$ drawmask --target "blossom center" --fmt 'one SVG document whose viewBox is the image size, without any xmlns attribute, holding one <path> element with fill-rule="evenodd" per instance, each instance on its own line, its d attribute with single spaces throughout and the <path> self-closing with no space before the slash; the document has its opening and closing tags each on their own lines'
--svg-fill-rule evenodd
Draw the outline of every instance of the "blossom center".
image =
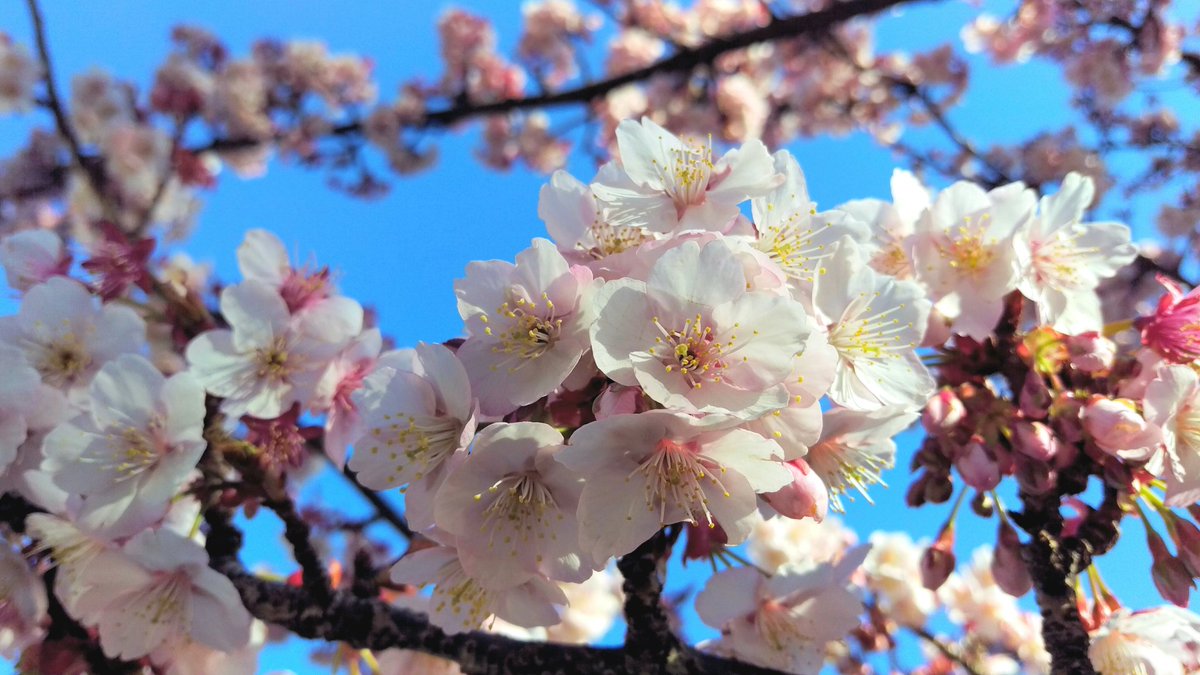
<svg viewBox="0 0 1200 675">
<path fill-rule="evenodd" d="M 74 333 L 65 333 L 43 347 L 41 357 L 37 361 L 36 367 L 45 382 L 54 386 L 62 386 L 74 382 L 91 364 L 92 360 L 83 343 Z"/>
<path fill-rule="evenodd" d="M 650 348 L 649 353 L 663 360 L 666 372 L 671 373 L 677 370 L 692 388 L 701 388 L 705 380 L 719 383 L 723 381 L 723 371 L 729 366 L 725 357 L 736 345 L 737 335 L 731 335 L 728 342 L 723 343 L 716 339 L 711 326 L 705 325 L 701 314 L 686 320 L 682 329 L 676 330 L 667 329 L 656 316 L 651 320 L 660 333 L 655 339 L 656 346 Z"/>
<path fill-rule="evenodd" d="M 993 243 L 986 240 L 987 221 L 990 220 L 990 214 L 984 213 L 976 221 L 969 216 L 964 217 L 964 223 L 953 230 L 950 237 L 938 245 L 939 254 L 948 261 L 949 266 L 959 272 L 973 276 L 977 275 L 989 266 L 997 256 Z"/>
<path fill-rule="evenodd" d="M 524 473 L 505 476 L 488 488 L 486 494 L 493 499 L 484 511 L 484 520 L 479 530 L 490 532 L 489 547 L 493 547 L 498 536 L 502 537 L 505 545 L 513 545 L 513 536 L 509 529 L 516 530 L 521 543 L 529 544 L 534 535 L 549 513 L 554 512 L 561 521 L 563 517 L 550 490 L 534 474 Z M 485 498 L 484 492 L 474 496 L 477 502 Z M 514 547 L 512 554 L 517 555 Z"/>
<path fill-rule="evenodd" d="M 860 293 L 843 314 L 843 319 L 830 330 L 830 342 L 840 354 L 849 359 L 859 357 L 871 359 L 889 358 L 901 358 L 897 352 L 915 347 L 915 343 L 904 338 L 914 327 L 911 322 L 903 323 L 890 315 L 905 309 L 905 304 L 900 304 L 875 314 L 870 302 L 881 295 L 877 292 L 872 294 Z"/>
<path fill-rule="evenodd" d="M 267 346 L 256 350 L 255 361 L 257 368 L 256 373 L 258 377 L 278 382 L 287 379 L 295 363 L 290 363 L 288 345 L 286 339 L 282 337 L 277 337 Z"/>
<path fill-rule="evenodd" d="M 388 451 L 391 460 L 398 460 L 402 453 L 408 463 L 416 464 L 418 470 L 412 478 L 419 481 L 430 470 L 437 467 L 458 448 L 464 425 L 456 418 L 405 414 L 383 415 L 387 424 L 371 429 L 372 444 L 366 450 L 373 455 Z"/>
<path fill-rule="evenodd" d="M 528 361 L 537 358 L 553 347 L 558 341 L 562 331 L 563 319 L 557 316 L 557 309 L 546 293 L 542 293 L 542 307 L 518 294 L 513 300 L 506 301 L 497 308 L 496 314 L 508 321 L 508 327 L 496 334 L 491 327 L 484 328 L 487 335 L 495 335 L 499 343 L 492 346 L 492 352 L 508 355 L 520 360 L 518 364 L 509 368 L 510 373 L 519 369 Z M 486 325 L 487 315 L 480 318 Z"/>
<path fill-rule="evenodd" d="M 847 492 L 848 488 L 853 488 L 863 496 L 869 503 L 873 503 L 867 491 L 868 486 L 875 484 L 886 485 L 881 477 L 882 470 L 891 468 L 892 462 L 883 457 L 840 442 L 837 438 L 822 441 L 811 447 L 805 459 L 826 485 L 829 491 L 830 505 L 835 511 L 844 512 L 841 496 Z"/>
<path fill-rule="evenodd" d="M 663 149 L 667 160 L 666 166 L 657 160 L 651 161 L 658 172 L 665 191 L 675 204 L 678 215 L 682 216 L 687 207 L 702 203 L 714 169 L 710 137 L 707 145 L 695 144 L 682 141 L 680 147 Z"/>
<path fill-rule="evenodd" d="M 667 439 L 661 439 L 654 450 L 629 476 L 641 473 L 645 480 L 644 500 L 648 511 L 659 510 L 661 524 L 667 524 L 667 506 L 678 508 L 689 523 L 698 524 L 702 519 L 711 528 L 715 527 L 715 521 L 709 507 L 709 499 L 705 489 L 705 482 L 719 490 L 724 497 L 731 496 L 728 491 L 704 460 L 700 457 L 698 445 L 694 442 L 681 443 Z M 726 471 L 725 467 L 716 465 L 717 474 L 723 475 Z"/>
</svg>

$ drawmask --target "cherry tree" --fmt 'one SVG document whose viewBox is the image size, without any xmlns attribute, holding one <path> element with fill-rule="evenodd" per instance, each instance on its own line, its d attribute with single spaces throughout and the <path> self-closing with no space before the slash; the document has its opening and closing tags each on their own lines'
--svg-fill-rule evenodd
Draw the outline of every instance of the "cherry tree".
<svg viewBox="0 0 1200 675">
<path fill-rule="evenodd" d="M 329 644 L 335 668 L 380 673 L 734 673 L 899 672 L 903 635 L 923 646 L 917 673 L 1200 673 L 1200 617 L 1186 610 L 1200 567 L 1200 297 L 1188 281 L 1200 243 L 1200 145 L 1180 111 L 1200 93 L 1200 29 L 1183 4 L 1160 0 L 1008 0 L 979 13 L 941 46 L 916 54 L 877 50 L 874 28 L 913 0 L 529 1 L 511 54 L 488 18 L 451 8 L 436 21 L 444 68 L 381 96 L 368 57 L 330 53 L 320 42 L 263 40 L 241 55 L 201 28 L 178 26 L 148 90 L 99 69 L 59 82 L 38 1 L 28 0 L 31 44 L 0 34 L 0 113 L 37 120 L 23 148 L 0 163 L 0 258 L 17 307 L 0 325 L 0 652 L 25 673 L 250 673 L 264 644 L 283 632 Z M 462 331 L 397 348 L 361 300 L 342 295 L 330 269 L 291 260 L 287 228 L 249 230 L 234 252 L 239 277 L 217 281 L 181 250 L 197 223 L 200 192 L 288 161 L 326 173 L 331 187 L 368 200 L 412 173 L 437 170 L 439 133 L 472 128 L 480 162 L 499 171 L 521 164 L 545 174 L 530 245 L 507 261 L 473 261 L 454 285 Z M 1080 125 L 989 146 L 951 123 L 953 109 L 972 86 L 964 52 L 986 54 L 998 69 L 1042 60 L 1063 72 Z M 896 157 L 890 200 L 862 198 L 819 209 L 789 141 L 864 131 Z M 907 505 L 954 504 L 940 532 L 854 532 L 836 517 L 846 499 L 903 476 L 895 435 L 919 423 L 925 436 L 908 463 Z M 1166 604 L 1133 612 L 1105 584 L 1099 567 L 1121 540 L 1126 519 L 1143 525 L 1151 569 L 1135 570 Z M 243 565 L 241 519 L 271 517 L 279 518 L 299 572 L 285 579 Z M 367 521 L 296 497 L 318 471 L 339 477 L 373 507 Z M 712 565 L 696 594 L 664 592 L 671 557 Z M 958 527 L 995 527 L 995 544 L 964 557 L 954 546 Z M 1157 213 L 1158 242 L 1135 244 L 1128 222 L 1147 204 Z M 718 637 L 690 645 L 677 624 L 687 603 Z M 572 152 L 595 159 L 590 176 L 564 170 Z M 626 626 L 621 646 L 596 646 L 619 618 Z M 405 544 L 394 551 L 371 532 L 379 524 Z M 1179 85 L 1168 105 L 1161 82 Z"/>
</svg>

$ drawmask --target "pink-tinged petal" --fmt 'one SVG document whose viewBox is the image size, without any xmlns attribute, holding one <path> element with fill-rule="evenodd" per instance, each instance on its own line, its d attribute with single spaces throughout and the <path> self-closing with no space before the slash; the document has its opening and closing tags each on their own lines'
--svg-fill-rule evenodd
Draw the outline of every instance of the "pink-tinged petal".
<svg viewBox="0 0 1200 675">
<path fill-rule="evenodd" d="M 574 251 L 574 246 L 583 238 L 598 215 L 598 209 L 589 187 L 562 169 L 553 173 L 548 184 L 544 185 L 539 193 L 538 216 L 545 223 L 548 233 L 561 251 Z"/>
<path fill-rule="evenodd" d="M 439 546 L 420 550 L 406 554 L 391 567 L 390 576 L 393 583 L 410 585 L 421 587 L 433 582 L 447 565 L 456 563 L 457 557 L 453 549 Z"/>
<path fill-rule="evenodd" d="M 759 493 L 772 492 L 791 482 L 791 473 L 782 461 L 782 451 L 778 443 L 746 430 L 735 429 L 723 432 L 716 432 L 710 437 L 704 437 L 702 455 L 726 469 L 736 472 L 748 481 L 754 491 Z"/>
<path fill-rule="evenodd" d="M 641 473 L 631 476 L 619 469 L 604 468 L 588 475 L 586 488 L 581 495 L 578 514 L 581 545 L 597 560 L 627 554 L 656 533 L 663 525 L 662 520 L 673 521 L 670 517 L 660 519 L 660 510 L 646 503 L 646 496 L 650 489 Z"/>
<path fill-rule="evenodd" d="M 695 602 L 695 609 L 704 623 L 719 630 L 735 619 L 749 615 L 756 609 L 758 588 L 763 576 L 760 571 L 752 567 L 735 567 L 722 572 L 711 577 L 705 587 L 697 596 Z"/>
<path fill-rule="evenodd" d="M 598 368 L 615 381 L 626 386 L 635 386 L 637 382 L 630 358 L 631 354 L 646 349 L 660 333 L 653 320 L 655 310 L 647 297 L 645 283 L 630 279 L 621 279 L 607 283 L 598 290 L 593 299 L 598 318 L 591 328 L 592 354 Z"/>
<path fill-rule="evenodd" d="M 710 182 L 707 199 L 729 204 L 737 204 L 753 196 L 761 195 L 780 184 L 784 177 L 776 172 L 776 164 L 768 149 L 759 139 L 749 139 L 740 146 L 728 151 L 716 164 L 716 174 Z"/>
<path fill-rule="evenodd" d="M 343 344 L 362 332 L 364 317 L 364 310 L 358 302 L 342 296 L 335 296 L 323 300 L 300 314 L 297 318 L 298 332 L 322 342 L 334 344 Z"/>
<path fill-rule="evenodd" d="M 219 651 L 230 652 L 244 647 L 250 641 L 252 618 L 243 605 L 236 588 L 228 578 L 203 567 L 191 578 L 195 589 L 191 603 L 192 614 L 189 634 L 192 639 Z"/>
<path fill-rule="evenodd" d="M 203 441 L 204 420 L 206 413 L 204 388 L 190 372 L 182 372 L 167 378 L 160 391 L 160 403 L 164 418 L 163 432 L 166 438 L 173 441 L 186 440 Z"/>
<path fill-rule="evenodd" d="M 549 626 L 559 623 L 561 619 L 555 605 L 566 605 L 568 601 L 564 593 L 558 585 L 542 577 L 534 577 L 528 582 L 504 592 L 501 606 L 496 609 L 497 616 L 518 626 L 527 627 Z"/>
<path fill-rule="evenodd" d="M 745 292 L 745 277 L 741 263 L 724 241 L 712 241 L 703 246 L 694 241 L 687 241 L 663 254 L 654 265 L 647 280 L 647 292 L 664 314 L 678 318 L 693 315 L 695 306 L 712 307 L 739 299 Z"/>
<path fill-rule="evenodd" d="M 414 351 L 420 365 L 420 374 L 431 383 L 438 397 L 439 407 L 444 407 L 445 412 L 452 417 L 465 420 L 471 415 L 472 401 L 470 383 L 467 372 L 455 353 L 443 345 L 420 343 Z"/>
</svg>

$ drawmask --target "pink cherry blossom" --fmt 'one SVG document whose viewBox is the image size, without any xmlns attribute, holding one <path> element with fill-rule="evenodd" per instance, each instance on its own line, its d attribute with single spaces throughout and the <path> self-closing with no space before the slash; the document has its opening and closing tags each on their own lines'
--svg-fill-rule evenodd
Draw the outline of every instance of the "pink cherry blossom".
<svg viewBox="0 0 1200 675">
<path fill-rule="evenodd" d="M 585 552 L 600 560 L 630 552 L 664 526 L 682 521 L 713 528 L 719 523 L 734 546 L 744 540 L 757 517 L 756 493 L 774 492 L 791 481 L 791 474 L 781 461 L 781 450 L 776 443 L 712 417 L 703 420 L 674 412 L 657 410 L 633 415 L 619 415 L 585 425 L 573 433 L 569 446 L 558 455 L 559 461 L 587 478 L 579 504 L 580 538 Z"/>
<path fill-rule="evenodd" d="M 349 446 L 362 435 L 362 416 L 352 395 L 362 387 L 366 377 L 376 368 L 382 347 L 382 336 L 378 329 L 373 328 L 365 330 L 349 342 L 327 367 L 316 387 L 312 409 L 325 412 L 325 432 L 323 448 L 326 454 L 339 467 L 344 466 Z"/>
<path fill-rule="evenodd" d="M 887 408 L 866 412 L 837 408 L 826 413 L 820 440 L 810 448 L 805 460 L 828 487 L 832 507 L 837 511 L 843 511 L 841 497 L 851 487 L 869 501 L 867 490 L 873 484 L 883 484 L 882 471 L 894 466 L 896 449 L 893 437 L 916 421 L 918 414 L 894 408 Z"/>
<path fill-rule="evenodd" d="M 583 480 L 556 460 L 564 442 L 561 433 L 548 425 L 528 421 L 512 424 L 496 423 L 483 430 L 474 439 L 470 455 L 449 474 L 436 493 L 435 520 L 440 528 L 457 536 L 459 558 L 465 571 L 494 589 L 514 586 L 539 573 L 560 581 L 580 582 L 592 574 L 592 560 L 580 559 L 576 512 Z"/>
<path fill-rule="evenodd" d="M 222 651 L 233 651 L 246 645 L 250 637 L 251 619 L 231 580 L 208 567 L 208 556 L 199 544 L 168 530 L 145 530 L 131 539 L 119 550 L 101 552 L 80 574 L 79 583 L 86 587 L 75 607 L 82 621 L 97 628 L 105 655 L 133 660 L 148 654 L 168 642 L 183 637 Z"/>
<path fill-rule="evenodd" d="M 419 586 L 434 584 L 429 613 L 430 621 L 450 634 L 479 629 L 488 618 L 494 616 L 522 627 L 549 626 L 559 621 L 555 606 L 567 604 L 567 598 L 556 584 L 539 575 L 534 575 L 518 585 L 496 590 L 489 587 L 482 578 L 468 575 L 460 562 L 455 549 L 447 546 L 438 546 L 409 553 L 392 566 L 391 581 Z"/>
<path fill-rule="evenodd" d="M 223 397 L 222 410 L 231 416 L 248 415 L 263 419 L 277 418 L 298 402 L 303 407 L 310 405 L 324 369 L 340 350 L 342 345 L 324 341 L 305 332 L 303 328 L 325 320 L 325 308 L 311 310 L 312 321 L 302 323 L 293 319 L 284 300 L 274 288 L 260 281 L 251 280 L 226 288 L 220 298 L 221 313 L 232 328 L 207 331 L 193 339 L 185 351 L 190 370 L 210 394 Z M 345 318 L 338 307 L 330 307 L 330 324 Z"/>
<path fill-rule="evenodd" d="M 592 274 L 585 266 L 570 266 L 549 240 L 535 239 L 531 248 L 517 255 L 516 265 L 500 261 L 474 262 L 467 267 L 467 277 L 455 283 L 459 312 L 467 326 L 469 337 L 457 353 L 469 373 L 482 412 L 489 415 L 503 415 L 546 395 L 562 384 L 588 349 L 588 330 L 594 318 L 591 296 L 594 289 Z"/>
<path fill-rule="evenodd" d="M 874 199 L 854 200 L 841 205 L 837 209 L 846 212 L 854 219 L 866 224 L 871 233 L 871 242 L 867 249 L 870 253 L 869 265 L 880 273 L 902 279 L 911 279 L 915 277 L 913 254 L 914 236 L 917 224 L 931 204 L 930 191 L 910 172 L 896 168 L 891 177 L 892 203 Z"/>
<path fill-rule="evenodd" d="M 545 224 L 548 232 L 566 259 L 573 264 L 585 264 L 599 276 L 605 278 L 619 278 L 633 263 L 628 261 L 639 245 L 654 238 L 653 234 L 643 227 L 634 224 L 624 225 L 613 225 L 606 220 L 590 186 L 577 180 L 565 171 L 559 170 L 552 175 L 549 182 L 540 189 L 538 214 Z"/>
<path fill-rule="evenodd" d="M 786 405 L 790 394 L 784 381 L 791 373 L 794 357 L 802 351 L 810 330 L 807 316 L 798 302 L 774 293 L 748 290 L 742 264 L 725 241 L 717 239 L 702 245 L 690 240 L 664 253 L 652 267 L 647 282 L 627 278 L 606 283 L 595 297 L 597 319 L 591 331 L 594 358 L 601 371 L 620 384 L 641 387 L 649 397 L 672 408 L 690 412 L 723 413 L 752 418 Z"/>
<path fill-rule="evenodd" d="M 1169 361 L 1182 364 L 1191 363 L 1200 357 L 1200 290 L 1194 289 L 1185 294 L 1176 281 L 1160 275 L 1157 280 L 1165 287 L 1166 294 L 1161 297 L 1154 314 L 1136 320 L 1135 325 L 1140 330 L 1143 344 Z"/>
<path fill-rule="evenodd" d="M 1147 422 L 1160 428 L 1165 455 L 1160 455 L 1161 460 L 1151 462 L 1146 468 L 1167 482 L 1166 503 L 1172 506 L 1182 506 L 1200 501 L 1200 377 L 1188 366 L 1170 366 L 1159 371 L 1157 378 L 1148 385 L 1143 405 Z"/>
</svg>

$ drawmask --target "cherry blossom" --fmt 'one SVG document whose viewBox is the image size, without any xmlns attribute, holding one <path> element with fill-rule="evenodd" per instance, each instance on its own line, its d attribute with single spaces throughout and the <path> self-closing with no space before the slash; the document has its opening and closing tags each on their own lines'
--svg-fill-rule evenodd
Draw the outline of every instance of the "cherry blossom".
<svg viewBox="0 0 1200 675">
<path fill-rule="evenodd" d="M 918 280 L 929 289 L 935 310 L 948 319 L 954 332 L 981 340 L 991 333 L 1001 315 L 1004 296 L 1017 287 L 1019 276 L 1013 237 L 1016 230 L 1032 217 L 1036 203 L 1032 191 L 1020 183 L 1012 183 L 988 192 L 970 182 L 959 181 L 940 193 L 918 223 L 913 247 L 914 265 Z"/>
<path fill-rule="evenodd" d="M 501 416 L 550 393 L 564 381 L 588 349 L 588 332 L 594 317 L 591 295 L 594 289 L 592 274 L 586 267 L 569 265 L 550 241 L 536 238 L 532 247 L 517 256 L 516 265 L 500 261 L 476 262 L 468 266 L 466 278 L 455 283 L 460 312 L 469 332 L 469 339 L 459 348 L 459 355 L 470 376 L 483 413 Z"/>
<path fill-rule="evenodd" d="M 853 409 L 870 410 L 891 405 L 917 409 L 927 401 L 935 388 L 933 379 L 914 351 L 921 341 L 928 318 L 929 304 L 921 288 L 914 283 L 885 276 L 862 263 L 859 250 L 850 239 L 843 237 L 815 285 L 814 300 L 817 320 L 828 328 L 828 340 L 838 354 L 837 370 L 829 395 L 834 402 Z"/>
<path fill-rule="evenodd" d="M 136 352 L 145 342 L 145 324 L 131 308 L 109 304 L 99 305 L 81 284 L 64 277 L 54 277 L 32 288 L 26 293 L 16 316 L 0 317 L 0 343 L 16 347 L 24 353 L 27 363 L 37 370 L 43 382 L 68 394 L 74 399 L 83 396 L 92 378 L 106 362 L 120 355 Z"/>
<path fill-rule="evenodd" d="M 867 490 L 870 485 L 882 482 L 881 471 L 894 465 L 896 448 L 893 436 L 911 425 L 918 417 L 917 413 L 894 408 L 887 408 L 865 412 L 837 408 L 826 413 L 820 439 L 811 447 L 804 458 L 829 489 L 831 504 L 836 511 L 843 511 L 841 496 L 852 487 L 870 502 Z"/>
<path fill-rule="evenodd" d="M 800 303 L 773 293 L 748 290 L 742 264 L 725 242 L 718 238 L 703 245 L 688 240 L 664 253 L 652 267 L 647 281 L 626 278 L 606 283 L 595 296 L 597 319 L 591 331 L 593 353 L 597 366 L 618 384 L 641 387 L 653 399 L 670 407 L 690 412 L 723 413 L 752 418 L 786 405 L 789 395 L 784 379 L 790 374 L 794 357 L 802 351 L 811 327 Z"/>
<path fill-rule="evenodd" d="M 763 195 L 779 181 L 769 153 L 761 141 L 751 140 L 714 161 L 710 139 L 707 145 L 690 139 L 679 139 L 647 117 L 639 122 L 624 120 L 616 129 L 621 172 L 601 172 L 591 189 L 605 209 L 607 221 L 619 225 L 639 225 L 663 233 L 694 229 L 722 231 L 738 213 L 738 204 L 751 198 Z"/>
<path fill-rule="evenodd" d="M 734 428 L 714 417 L 702 419 L 668 411 L 655 410 L 633 415 L 618 415 L 580 427 L 557 458 L 569 468 L 587 477 L 579 503 L 580 540 L 585 550 L 599 560 L 630 552 L 666 524 L 684 522 L 713 528 L 719 523 L 733 545 L 745 540 L 757 517 L 756 493 L 775 491 L 792 481 L 790 472 L 782 463 L 779 445 L 752 432 Z"/>
<path fill-rule="evenodd" d="M 1170 505 L 1184 505 L 1193 503 L 1200 499 L 1200 408 L 1200 378 L 1192 368 L 1181 366 L 1169 366 L 1159 371 L 1157 378 L 1148 385 L 1144 402 L 1146 421 L 1162 429 L 1162 441 L 1165 453 L 1154 455 L 1147 469 L 1164 478 L 1167 484 L 1166 502 Z"/>
<path fill-rule="evenodd" d="M 428 613 L 432 622 L 450 634 L 478 629 L 492 615 L 522 627 L 546 626 L 559 622 L 555 605 L 566 605 L 567 598 L 556 584 L 539 575 L 534 575 L 522 583 L 505 589 L 493 590 L 480 578 L 467 575 L 453 547 L 435 546 L 410 553 L 395 564 L 391 571 L 392 580 L 397 583 L 408 583 L 421 586 L 431 583 L 435 584 Z"/>
<path fill-rule="evenodd" d="M 1112 615 L 1091 637 L 1089 658 L 1100 675 L 1113 675 L 1128 673 L 1145 673 L 1149 675 L 1184 674 L 1200 666 L 1196 648 L 1200 641 L 1200 618 L 1188 611 L 1171 606 L 1167 606 L 1133 613 L 1123 609 Z"/>
<path fill-rule="evenodd" d="M 0 34 L 0 114 L 6 114 L 26 111 L 32 108 L 34 103 L 34 87 L 41 78 L 42 70 L 38 63 L 24 46 L 16 43 L 6 34 Z"/>
<path fill-rule="evenodd" d="M 723 631 L 722 642 L 737 659 L 798 674 L 816 672 L 823 664 L 826 643 L 841 639 L 857 625 L 862 603 L 850 586 L 850 577 L 861 564 L 868 552 L 868 547 L 858 547 L 836 563 L 824 563 L 808 569 L 785 566 L 769 577 L 752 568 L 734 568 L 715 575 L 697 598 L 696 609 L 705 623 Z"/>
<path fill-rule="evenodd" d="M 865 586 L 874 593 L 880 606 L 888 616 L 909 626 L 924 626 L 930 616 L 939 606 L 938 595 L 921 584 L 921 548 L 905 533 L 874 532 L 869 539 L 871 548 L 862 566 L 866 581 Z"/>
<path fill-rule="evenodd" d="M 614 225 L 607 221 L 589 185 L 582 183 L 565 171 L 560 170 L 553 173 L 549 182 L 541 188 L 537 213 L 545 224 L 548 232 L 566 259 L 574 264 L 586 264 L 599 276 L 620 278 L 622 270 L 633 265 L 625 262 L 642 243 L 653 240 L 654 234 L 638 224 Z M 609 165 L 606 170 L 615 171 L 615 167 Z"/>
<path fill-rule="evenodd" d="M 66 275 L 70 264 L 70 257 L 58 235 L 49 230 L 27 230 L 13 234 L 0 241 L 0 263 L 5 269 L 8 285 L 15 290 L 24 292 L 54 276 Z"/>
<path fill-rule="evenodd" d="M 324 369 L 341 348 L 340 344 L 327 342 L 304 332 L 300 323 L 292 319 L 285 301 L 275 289 L 263 282 L 251 280 L 224 289 L 220 297 L 221 312 L 232 328 L 210 330 L 193 339 L 187 348 L 186 355 L 190 370 L 210 394 L 223 397 L 222 409 L 231 416 L 249 415 L 267 420 L 280 416 L 296 403 L 307 406 L 313 398 Z M 331 309 L 333 323 L 343 317 Z M 321 322 L 316 319 L 304 325 Z"/>
<path fill-rule="evenodd" d="M 871 233 L 869 265 L 879 272 L 900 279 L 912 279 L 915 275 L 912 249 L 915 242 L 914 236 L 917 224 L 931 204 L 930 191 L 910 172 L 896 168 L 891 177 L 892 203 L 874 199 L 854 200 L 840 205 L 836 209 L 849 213 L 851 217 L 868 225 Z"/>
<path fill-rule="evenodd" d="M 579 583 L 592 574 L 592 561 L 580 558 L 576 510 L 584 481 L 556 460 L 563 443 L 562 433 L 547 425 L 528 421 L 511 424 L 492 424 L 475 437 L 469 457 L 451 472 L 436 494 L 435 519 L 439 527 L 457 537 L 459 559 L 465 571 L 491 587 L 504 588 L 517 585 L 540 572 L 552 579 Z"/>
<path fill-rule="evenodd" d="M 1014 241 L 1018 264 L 1024 272 L 1018 286 L 1022 293 L 1037 303 L 1040 323 L 1072 335 L 1101 329 L 1103 322 L 1095 289 L 1103 279 L 1111 277 L 1136 257 L 1136 250 L 1130 243 L 1130 229 L 1121 223 L 1084 223 L 1080 221 L 1095 196 L 1092 179 L 1072 171 L 1064 180 L 1059 193 L 1042 198 L 1039 215 L 1028 220 L 1017 230 Z"/>
<path fill-rule="evenodd" d="M 1200 324 L 1200 291 L 1194 289 L 1185 294 L 1179 284 L 1160 275 L 1157 280 L 1167 291 L 1160 299 L 1153 315 L 1139 318 L 1134 323 L 1140 331 L 1143 344 L 1164 358 L 1174 363 L 1187 364 L 1200 358 L 1200 336 L 1197 329 Z"/>
<path fill-rule="evenodd" d="M 86 623 L 96 625 L 105 654 L 125 659 L 141 658 L 174 639 L 185 637 L 220 651 L 233 651 L 246 645 L 250 637 L 251 619 L 230 580 L 208 567 L 208 557 L 198 544 L 168 530 L 145 530 L 129 540 L 120 550 L 102 552 L 80 573 L 78 582 L 87 588 L 78 599 L 76 609 Z"/>
<path fill-rule="evenodd" d="M 45 439 L 47 457 L 58 462 L 58 469 L 52 472 L 54 481 L 67 492 L 85 497 L 77 520 L 82 526 L 114 538 L 130 536 L 161 519 L 169 504 L 189 479 L 207 443 L 204 439 L 205 391 L 188 372 L 166 378 L 143 357 L 128 354 L 110 362 L 92 379 L 88 411 L 55 428 Z"/>
</svg>

